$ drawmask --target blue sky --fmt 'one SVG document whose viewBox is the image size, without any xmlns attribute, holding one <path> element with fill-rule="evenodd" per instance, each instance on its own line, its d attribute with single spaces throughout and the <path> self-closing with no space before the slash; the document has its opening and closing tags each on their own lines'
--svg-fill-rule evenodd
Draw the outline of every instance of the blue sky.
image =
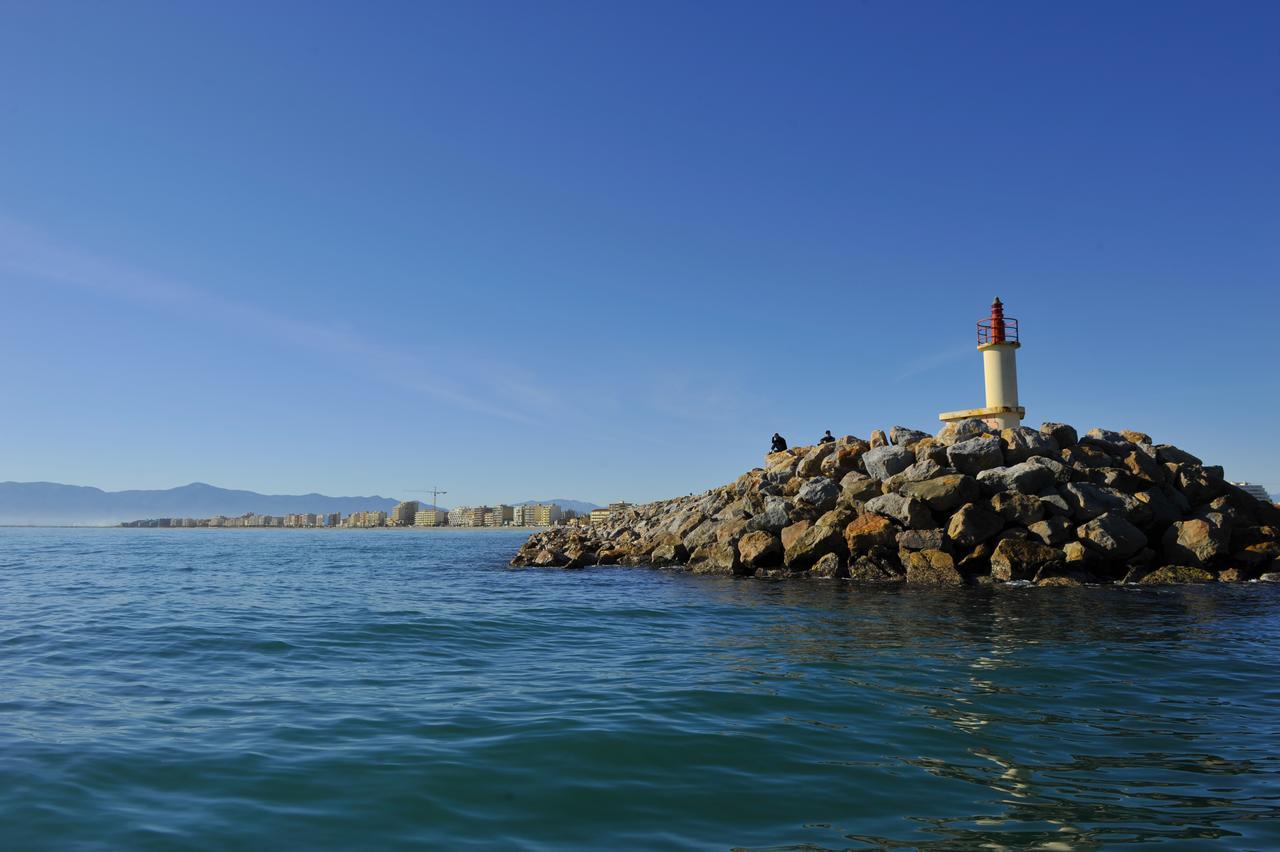
<svg viewBox="0 0 1280 852">
<path fill-rule="evenodd" d="M 830 430 L 861 435 L 896 423 L 935 430 L 937 412 L 981 404 L 981 368 L 972 328 L 997 294 L 1024 326 L 1019 367 L 1028 420 L 1143 429 L 1280 492 L 1276 349 L 1280 242 L 1280 7 L 1272 3 L 455 3 L 22 3 L 0 4 L 0 355 L 4 356 L 1 479 L 59 481 L 114 489 L 168 487 L 196 480 L 263 491 L 401 495 L 439 483 L 449 504 L 547 497 L 650 500 L 717 486 L 757 463 L 775 429 L 799 444 Z"/>
</svg>

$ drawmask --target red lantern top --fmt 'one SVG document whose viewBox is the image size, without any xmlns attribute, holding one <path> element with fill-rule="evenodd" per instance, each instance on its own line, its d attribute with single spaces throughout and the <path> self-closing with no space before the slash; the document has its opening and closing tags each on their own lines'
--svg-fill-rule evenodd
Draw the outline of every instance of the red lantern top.
<svg viewBox="0 0 1280 852">
<path fill-rule="evenodd" d="M 1001 343 L 1019 343 L 1018 320 L 1011 318 L 1005 318 L 1002 301 L 997 297 L 993 302 L 991 308 L 990 318 L 977 322 L 978 346 Z"/>
</svg>

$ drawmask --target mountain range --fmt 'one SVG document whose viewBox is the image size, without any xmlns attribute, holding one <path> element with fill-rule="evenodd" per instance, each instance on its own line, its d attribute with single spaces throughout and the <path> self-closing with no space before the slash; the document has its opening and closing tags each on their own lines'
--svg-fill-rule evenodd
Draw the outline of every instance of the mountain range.
<svg viewBox="0 0 1280 852">
<path fill-rule="evenodd" d="M 203 483 L 196 483 L 165 490 L 130 490 L 111 492 L 92 487 L 45 482 L 1 482 L 0 487 L 0 525 L 106 525 L 139 519 L 174 517 L 206 518 L 220 515 L 235 517 L 249 512 L 272 515 L 389 510 L 397 504 L 397 500 L 380 496 L 360 497 L 331 497 L 318 494 L 294 495 L 265 495 L 250 491 L 226 489 Z"/>
<path fill-rule="evenodd" d="M 110 525 L 133 520 L 157 518 L 207 518 L 219 515 L 234 517 L 249 513 L 279 516 L 295 513 L 350 513 L 354 511 L 390 511 L 399 501 L 393 498 L 374 496 L 333 497 L 314 493 L 302 495 L 266 495 L 251 491 L 228 489 L 199 482 L 164 490 L 130 490 L 110 492 L 93 487 L 46 482 L 0 482 L 0 525 Z M 584 501 L 565 499 L 525 501 L 521 504 L 555 502 L 563 508 L 585 513 L 599 506 Z M 422 503 L 423 510 L 431 508 L 430 504 Z"/>
</svg>

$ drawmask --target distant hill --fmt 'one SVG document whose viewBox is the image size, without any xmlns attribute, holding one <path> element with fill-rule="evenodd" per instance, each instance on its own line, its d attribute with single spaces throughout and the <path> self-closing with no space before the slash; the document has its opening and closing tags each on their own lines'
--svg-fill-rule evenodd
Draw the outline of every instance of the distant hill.
<svg viewBox="0 0 1280 852">
<path fill-rule="evenodd" d="M 511 505 L 526 505 L 542 503 L 555 503 L 565 510 L 572 510 L 580 514 L 584 514 L 588 513 L 592 510 L 602 508 L 601 506 L 584 501 L 560 498 L 553 498 L 549 499 L 528 500 Z"/>
<path fill-rule="evenodd" d="M 361 497 L 331 497 L 318 494 L 294 495 L 265 495 L 250 491 L 225 489 L 203 483 L 196 483 L 165 490 L 132 490 L 109 492 L 97 488 L 45 482 L 2 482 L 0 486 L 0 525 L 42 524 L 71 525 L 101 525 L 148 518 L 204 518 L 220 515 L 232 517 L 251 512 L 259 514 L 324 513 L 370 510 L 391 510 L 399 501 L 379 496 Z"/>
</svg>

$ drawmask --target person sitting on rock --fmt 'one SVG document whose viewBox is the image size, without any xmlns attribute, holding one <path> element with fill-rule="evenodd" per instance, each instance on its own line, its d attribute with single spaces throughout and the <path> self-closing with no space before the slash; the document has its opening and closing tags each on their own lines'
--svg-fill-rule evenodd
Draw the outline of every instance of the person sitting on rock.
<svg viewBox="0 0 1280 852">
<path fill-rule="evenodd" d="M 824 436 L 820 439 L 818 443 L 821 444 L 833 443 L 835 440 L 830 430 L 826 430 Z"/>
<path fill-rule="evenodd" d="M 787 450 L 788 446 L 786 440 L 780 434 L 775 432 L 772 438 L 771 448 L 771 452 L 779 452 Z"/>
</svg>

